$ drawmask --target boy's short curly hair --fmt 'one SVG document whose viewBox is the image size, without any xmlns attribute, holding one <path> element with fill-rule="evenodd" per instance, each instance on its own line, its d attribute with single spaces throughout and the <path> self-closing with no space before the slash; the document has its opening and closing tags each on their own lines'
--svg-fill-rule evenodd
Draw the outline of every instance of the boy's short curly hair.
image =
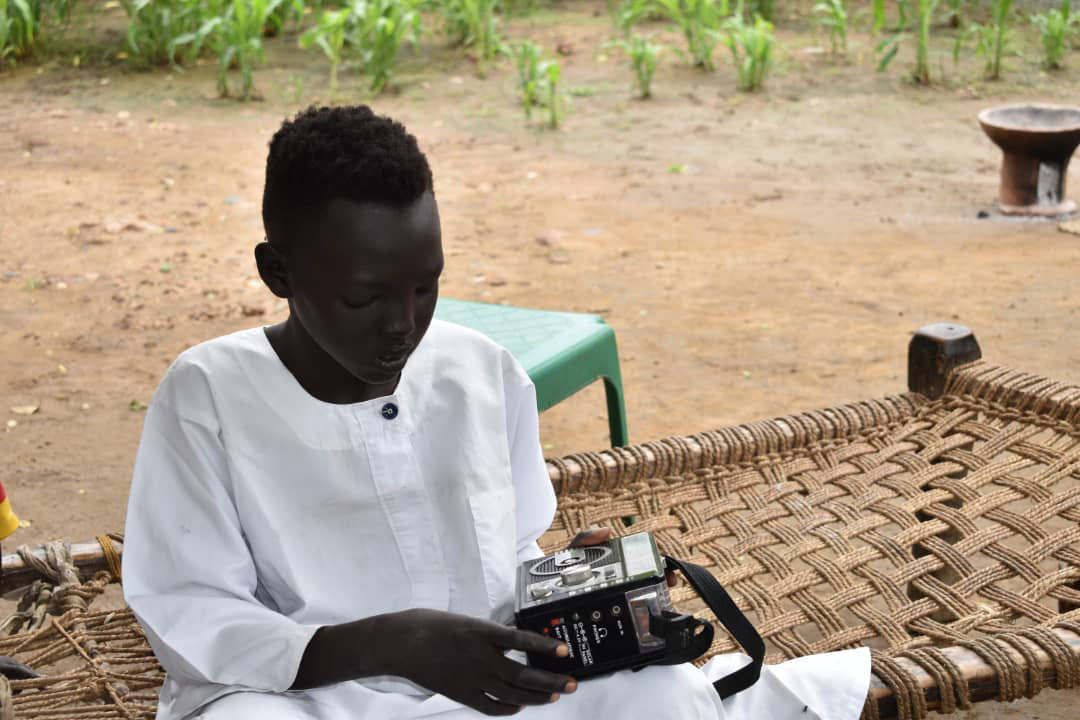
<svg viewBox="0 0 1080 720">
<path fill-rule="evenodd" d="M 425 155 L 420 151 L 416 139 L 402 124 L 384 116 L 376 115 L 366 104 L 346 107 L 310 107 L 284 123 L 271 139 L 267 161 L 262 213 L 267 239 L 273 245 L 284 248 L 289 246 L 298 225 L 313 222 L 332 200 L 339 197 L 362 203 L 369 202 L 406 208 L 427 191 L 433 191 L 433 177 Z"/>
</svg>

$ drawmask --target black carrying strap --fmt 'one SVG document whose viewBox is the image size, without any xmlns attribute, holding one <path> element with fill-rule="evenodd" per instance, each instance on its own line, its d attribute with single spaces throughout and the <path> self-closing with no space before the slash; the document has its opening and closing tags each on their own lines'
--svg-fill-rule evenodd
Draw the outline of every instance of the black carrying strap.
<svg viewBox="0 0 1080 720">
<path fill-rule="evenodd" d="M 699 594 L 721 623 L 751 658 L 749 664 L 714 682 L 714 687 L 722 700 L 753 685 L 759 678 L 765 654 L 765 645 L 763 639 L 714 576 L 701 566 L 664 556 L 667 568 L 679 570 Z M 663 664 L 676 664 L 696 659 L 705 653 L 711 644 L 714 635 L 712 625 L 688 616 L 666 613 L 663 619 L 654 616 L 649 631 L 658 636 L 667 635 L 677 640 L 675 651 Z M 705 627 L 700 631 L 696 631 L 699 625 Z"/>
</svg>

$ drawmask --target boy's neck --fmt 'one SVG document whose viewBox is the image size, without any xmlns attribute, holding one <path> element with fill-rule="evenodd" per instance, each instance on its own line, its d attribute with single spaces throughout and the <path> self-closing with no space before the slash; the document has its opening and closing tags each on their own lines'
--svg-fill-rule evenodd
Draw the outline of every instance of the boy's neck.
<svg viewBox="0 0 1080 720">
<path fill-rule="evenodd" d="M 334 404 L 349 404 L 362 402 L 391 394 L 396 388 L 400 375 L 389 383 L 375 385 L 366 383 L 352 375 L 314 341 L 300 322 L 291 315 L 285 322 L 264 328 L 267 339 L 280 360 L 307 393 L 321 401 Z"/>
</svg>

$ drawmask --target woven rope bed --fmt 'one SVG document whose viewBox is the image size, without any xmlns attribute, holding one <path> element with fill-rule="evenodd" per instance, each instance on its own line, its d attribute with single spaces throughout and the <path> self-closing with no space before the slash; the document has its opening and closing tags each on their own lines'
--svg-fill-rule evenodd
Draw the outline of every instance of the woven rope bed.
<svg viewBox="0 0 1080 720">
<path fill-rule="evenodd" d="M 872 647 L 874 674 L 863 718 L 920 719 L 932 710 L 949 713 L 980 701 L 1029 697 L 1044 689 L 1080 686 L 1080 388 L 982 362 L 973 336 L 956 326 L 930 326 L 914 338 L 909 356 L 910 393 L 688 436 L 548 461 L 560 504 L 555 522 L 541 544 L 556 549 L 580 529 L 597 526 L 654 531 L 665 552 L 710 567 L 756 625 L 770 648 L 767 662 L 860 645 Z M 59 542 L 4 558 L 4 589 L 30 583 L 0 649 L 46 676 L 0 683 L 0 718 L 152 719 L 162 672 L 128 610 L 95 611 L 92 602 L 118 580 L 118 543 L 104 536 L 96 542 L 72 546 Z M 706 614 L 693 592 L 682 585 L 673 593 L 677 606 Z M 735 651 L 735 646 L 721 630 L 710 653 Z"/>
</svg>

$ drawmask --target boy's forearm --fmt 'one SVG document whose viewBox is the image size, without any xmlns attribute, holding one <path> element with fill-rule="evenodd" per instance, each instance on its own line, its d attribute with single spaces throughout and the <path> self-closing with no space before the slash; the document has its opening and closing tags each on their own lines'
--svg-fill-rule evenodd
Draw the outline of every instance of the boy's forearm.
<svg viewBox="0 0 1080 720">
<path fill-rule="evenodd" d="M 406 669 L 402 659 L 407 653 L 401 641 L 408 636 L 407 626 L 402 613 L 388 613 L 348 623 L 322 627 L 313 635 L 304 653 L 291 690 L 304 690 L 360 678 L 384 675 L 403 675 Z"/>
</svg>

